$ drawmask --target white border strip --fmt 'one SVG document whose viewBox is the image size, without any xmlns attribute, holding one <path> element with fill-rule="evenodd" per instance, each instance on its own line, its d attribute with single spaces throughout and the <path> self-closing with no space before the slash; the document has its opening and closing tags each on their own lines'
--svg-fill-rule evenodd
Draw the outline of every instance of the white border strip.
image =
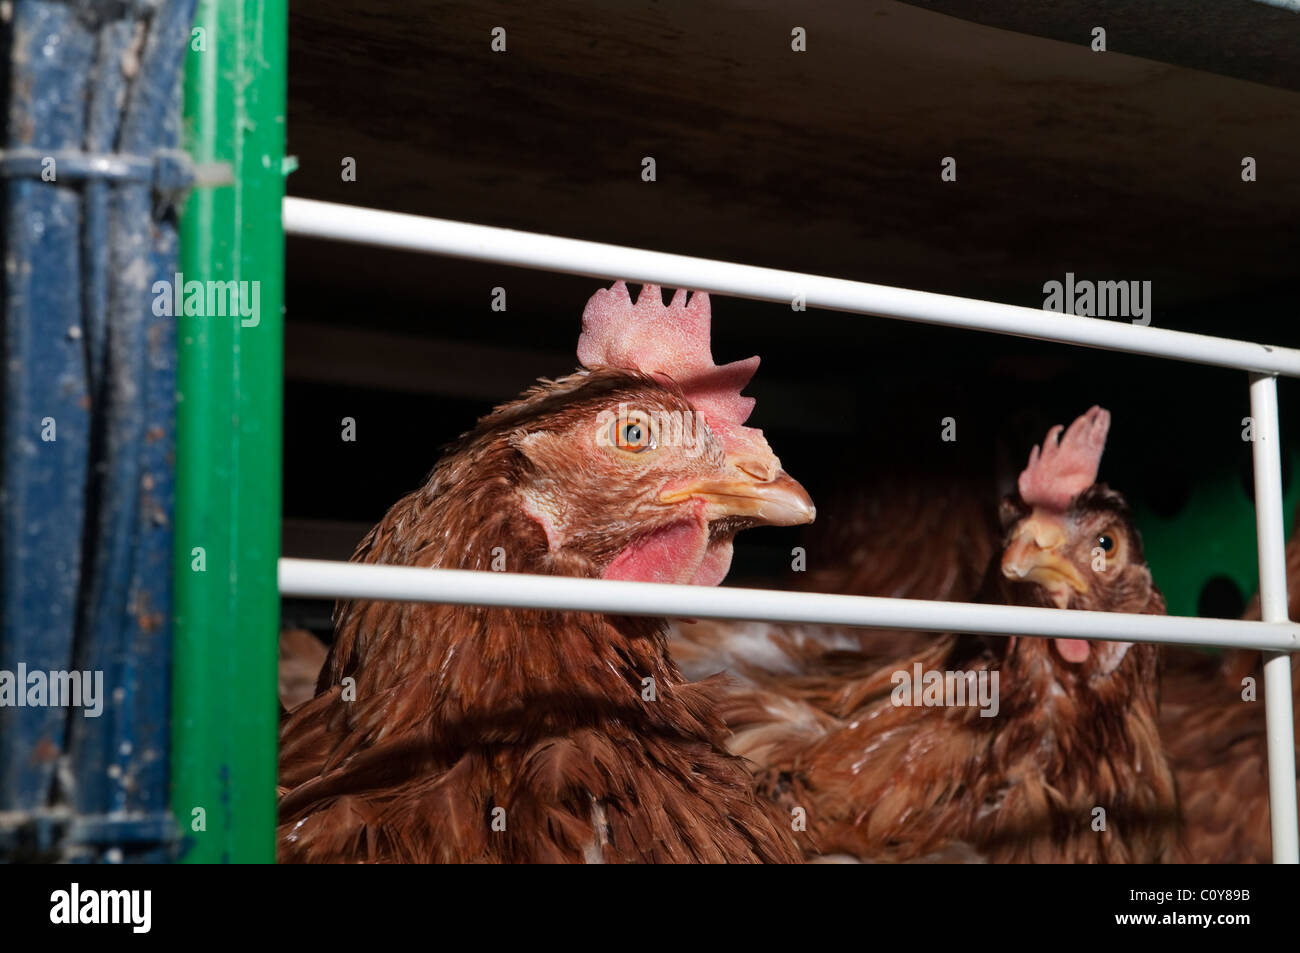
<svg viewBox="0 0 1300 953">
<path fill-rule="evenodd" d="M 724 587 L 704 587 L 521 574 L 280 558 L 278 571 L 281 595 L 294 597 L 374 599 L 682 618 L 733 619 L 988 634 L 1228 646 L 1287 652 L 1300 649 L 1300 624 L 1256 622 L 941 602 Z"/>
<path fill-rule="evenodd" d="M 972 329 L 1259 372 L 1300 376 L 1300 350 L 1176 331 L 887 286 L 405 214 L 298 198 L 285 198 L 283 208 L 284 229 L 288 234 L 366 244 L 601 278 L 630 280 L 787 304 L 800 295 L 809 308 L 851 312 Z"/>
</svg>

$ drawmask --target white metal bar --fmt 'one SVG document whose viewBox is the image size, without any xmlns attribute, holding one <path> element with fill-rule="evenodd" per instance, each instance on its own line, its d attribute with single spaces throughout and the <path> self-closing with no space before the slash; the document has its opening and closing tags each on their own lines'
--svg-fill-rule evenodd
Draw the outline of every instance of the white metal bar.
<svg viewBox="0 0 1300 953">
<path fill-rule="evenodd" d="M 1253 453 L 1259 560 L 1261 617 L 1265 623 L 1280 623 L 1288 620 L 1284 520 L 1281 478 L 1281 456 L 1276 378 L 1268 375 L 1252 375 L 1250 387 L 1253 434 Z M 1297 800 L 1290 656 L 1284 652 L 1265 652 L 1264 697 L 1266 719 L 1273 857 L 1275 863 L 1300 863 L 1300 830 L 1297 826 Z"/>
<path fill-rule="evenodd" d="M 977 329 L 1025 337 L 1261 372 L 1300 376 L 1300 350 L 1052 312 L 1036 309 L 847 280 L 405 214 L 298 198 L 284 199 L 284 230 L 289 234 L 388 247 L 609 279 L 624 279 L 788 304 L 800 295 L 808 307 L 868 314 L 926 323 Z"/>
<path fill-rule="evenodd" d="M 283 558 L 279 562 L 279 586 L 283 596 L 319 598 L 353 598 L 578 611 L 685 618 L 713 618 L 1012 635 L 1243 647 L 1284 652 L 1300 647 L 1300 624 L 1255 622 L 956 603 L 739 588 L 693 586 Z"/>
</svg>

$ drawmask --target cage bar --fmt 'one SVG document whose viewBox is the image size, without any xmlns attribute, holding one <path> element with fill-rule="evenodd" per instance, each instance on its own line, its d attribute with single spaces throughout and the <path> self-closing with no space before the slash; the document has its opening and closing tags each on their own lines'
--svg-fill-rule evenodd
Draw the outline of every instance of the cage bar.
<svg viewBox="0 0 1300 953">
<path fill-rule="evenodd" d="M 1057 609 L 872 597 L 732 587 L 707 587 L 524 574 L 283 558 L 279 562 L 280 594 L 293 597 L 378 599 L 666 617 L 728 619 L 990 634 L 1253 648 L 1284 652 L 1300 648 L 1300 624 L 1078 611 L 1064 612 Z"/>
<path fill-rule="evenodd" d="M 1253 426 L 1253 451 L 1259 561 L 1261 618 L 1266 623 L 1285 622 L 1288 618 L 1285 543 L 1283 527 L 1280 438 L 1276 378 L 1270 375 L 1252 375 L 1250 385 L 1251 411 Z M 1290 656 L 1284 652 L 1270 651 L 1265 653 L 1264 688 L 1270 792 L 1269 800 L 1274 863 L 1300 863 L 1300 846 L 1297 842 L 1297 800 Z"/>
<path fill-rule="evenodd" d="M 547 235 L 298 198 L 284 200 L 284 226 L 287 234 L 365 244 L 607 279 L 624 279 L 790 305 L 798 298 L 804 306 L 1002 333 L 1009 335 L 1288 376 L 1300 376 L 1300 350 L 1073 315 L 973 299 Z"/>
</svg>

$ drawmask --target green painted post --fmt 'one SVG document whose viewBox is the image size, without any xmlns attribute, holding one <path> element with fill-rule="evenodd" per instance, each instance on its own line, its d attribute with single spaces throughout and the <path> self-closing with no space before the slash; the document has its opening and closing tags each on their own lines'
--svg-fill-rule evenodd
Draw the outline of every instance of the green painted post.
<svg viewBox="0 0 1300 953">
<path fill-rule="evenodd" d="M 182 860 L 189 862 L 272 862 L 274 857 L 279 599 L 276 572 L 279 545 L 281 478 L 283 240 L 281 210 L 284 188 L 287 16 L 284 0 L 199 0 L 184 86 L 187 145 L 198 163 L 230 163 L 234 185 L 196 188 L 186 201 L 181 230 L 182 298 L 189 301 L 190 282 L 238 282 L 244 314 L 210 314 L 206 302 L 179 315 L 175 549 L 175 640 L 172 712 L 172 804 L 182 835 Z"/>
</svg>

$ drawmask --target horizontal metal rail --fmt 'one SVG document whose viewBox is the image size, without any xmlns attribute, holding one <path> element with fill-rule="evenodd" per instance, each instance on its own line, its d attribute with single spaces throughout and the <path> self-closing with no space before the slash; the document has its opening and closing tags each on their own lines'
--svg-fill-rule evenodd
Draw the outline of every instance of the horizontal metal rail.
<svg viewBox="0 0 1300 953">
<path fill-rule="evenodd" d="M 1258 372 L 1300 377 L 1300 350 L 940 294 L 747 265 L 298 198 L 286 198 L 282 211 L 286 234 L 365 244 L 607 279 L 624 279 L 788 304 L 798 296 L 808 307 L 875 315 L 911 321 L 959 327 Z"/>
<path fill-rule="evenodd" d="M 283 558 L 278 562 L 281 595 L 298 597 L 377 599 L 682 618 L 732 619 L 987 634 L 1238 647 L 1285 652 L 1300 650 L 1300 624 L 1209 619 L 898 599 L 728 587 L 706 587 L 551 576 Z"/>
</svg>

